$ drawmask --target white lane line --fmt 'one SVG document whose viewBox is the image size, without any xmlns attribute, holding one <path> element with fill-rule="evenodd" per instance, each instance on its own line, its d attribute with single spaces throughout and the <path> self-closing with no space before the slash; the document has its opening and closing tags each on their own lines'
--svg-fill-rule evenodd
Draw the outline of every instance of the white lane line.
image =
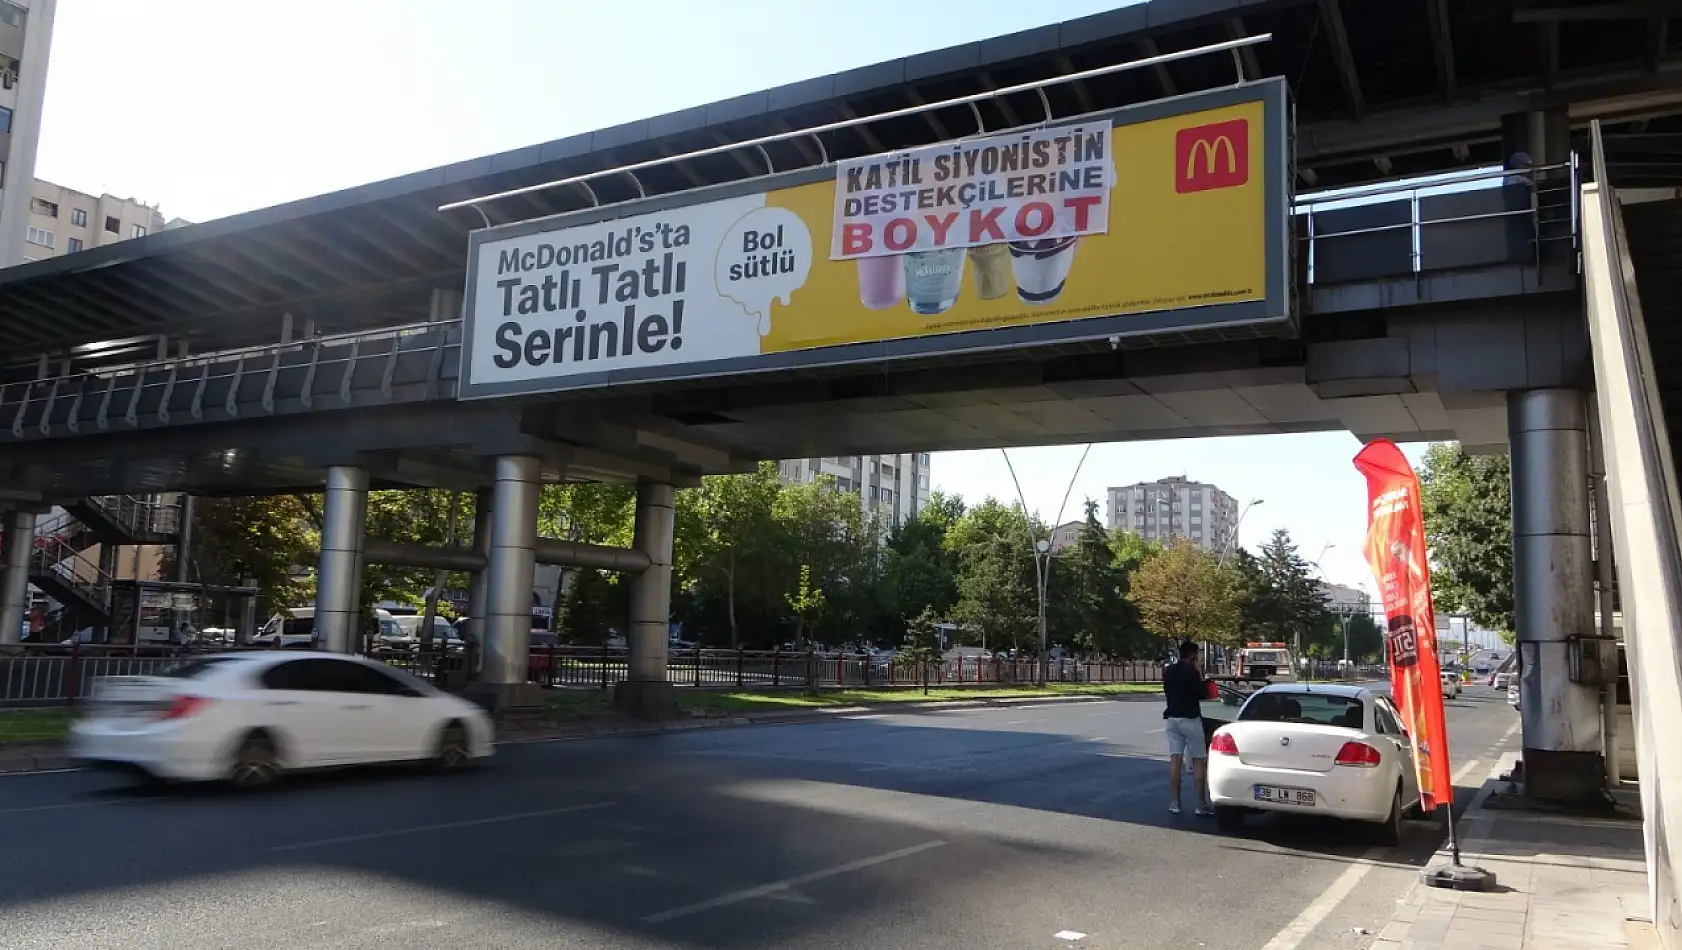
<svg viewBox="0 0 1682 950">
<path fill-rule="evenodd" d="M 275 846 L 269 849 L 274 852 L 292 852 L 341 844 L 361 842 L 437 831 L 481 826 L 505 822 L 555 816 L 612 807 L 617 802 L 601 802 L 590 804 L 419 826 L 328 838 Z"/>
<path fill-rule="evenodd" d="M 99 807 L 116 803 L 110 799 L 103 801 L 89 801 L 62 803 L 47 805 L 0 809 L 0 816 L 94 807 Z"/>
<path fill-rule="evenodd" d="M 1010 725 L 1027 724 L 1046 721 L 1042 718 L 1030 718 L 1032 719 L 1009 720 L 1003 723 L 1005 725 Z"/>
<path fill-rule="evenodd" d="M 789 890 L 829 878 L 907 857 L 946 845 L 946 841 L 937 839 L 909 847 L 861 859 L 787 879 L 734 892 L 708 900 L 656 913 L 642 918 L 644 924 L 657 924 Z"/>
<path fill-rule="evenodd" d="M 78 767 L 10 772 L 0 772 L 0 779 L 39 775 L 48 775 L 87 771 L 86 769 Z"/>
<path fill-rule="evenodd" d="M 1312 932 L 1355 888 L 1358 883 L 1376 864 L 1376 859 L 1384 849 L 1377 847 L 1369 849 L 1347 868 L 1310 904 L 1265 945 L 1261 950 L 1297 950 Z"/>
<path fill-rule="evenodd" d="M 1451 783 L 1457 785 L 1464 781 L 1470 775 L 1481 760 L 1476 758 L 1467 761 L 1460 767 L 1452 777 Z"/>
</svg>

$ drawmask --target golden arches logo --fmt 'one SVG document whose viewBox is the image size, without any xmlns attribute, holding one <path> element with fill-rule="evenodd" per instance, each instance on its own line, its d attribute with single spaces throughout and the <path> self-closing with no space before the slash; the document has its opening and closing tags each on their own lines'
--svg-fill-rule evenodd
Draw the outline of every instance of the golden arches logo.
<svg viewBox="0 0 1682 950">
<path fill-rule="evenodd" d="M 1250 178 L 1250 127 L 1246 119 L 1234 119 L 1177 130 L 1175 138 L 1175 165 L 1174 174 L 1176 191 L 1183 194 L 1245 185 Z"/>
<path fill-rule="evenodd" d="M 1196 173 L 1197 159 L 1202 156 L 1205 177 L 1216 174 L 1218 157 L 1225 154 L 1225 174 L 1230 175 L 1236 174 L 1238 165 L 1236 148 L 1228 135 L 1221 135 L 1213 139 L 1200 139 L 1193 144 L 1187 159 L 1183 174 L 1187 180 L 1197 177 Z"/>
</svg>

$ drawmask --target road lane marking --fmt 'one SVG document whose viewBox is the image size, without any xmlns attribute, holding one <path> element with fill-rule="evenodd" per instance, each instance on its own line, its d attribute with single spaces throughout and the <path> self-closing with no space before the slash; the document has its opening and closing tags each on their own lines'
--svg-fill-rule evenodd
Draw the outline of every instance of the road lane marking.
<svg viewBox="0 0 1682 950">
<path fill-rule="evenodd" d="M 1002 724 L 1009 725 L 1027 724 L 1046 721 L 1044 718 L 1030 718 L 1032 719 L 1009 720 Z"/>
<path fill-rule="evenodd" d="M 34 806 L 0 809 L 0 816 L 82 808 L 98 807 L 115 804 L 111 799 L 103 801 L 86 801 Z"/>
<path fill-rule="evenodd" d="M 737 891 L 708 900 L 660 912 L 641 918 L 644 924 L 658 924 L 742 902 L 783 892 L 832 877 L 861 870 L 944 846 L 949 842 L 937 839 L 905 848 L 861 859 L 771 883 Z"/>
<path fill-rule="evenodd" d="M 559 808 L 411 827 L 359 834 L 326 838 L 270 847 L 271 852 L 292 852 L 349 843 L 354 843 L 438 831 L 474 827 L 506 822 L 555 816 L 599 809 L 615 806 L 617 802 L 602 802 Z"/>
<path fill-rule="evenodd" d="M 1451 784 L 1459 784 L 1465 780 L 1473 771 L 1480 761 L 1480 759 L 1475 758 L 1467 761 L 1453 776 L 1451 780 Z"/>
<path fill-rule="evenodd" d="M 1339 904 L 1352 893 L 1358 883 L 1377 863 L 1376 859 L 1384 849 L 1373 846 L 1348 867 L 1311 903 L 1299 915 L 1262 947 L 1262 950 L 1297 950 L 1317 926 L 1324 921 Z"/>
</svg>

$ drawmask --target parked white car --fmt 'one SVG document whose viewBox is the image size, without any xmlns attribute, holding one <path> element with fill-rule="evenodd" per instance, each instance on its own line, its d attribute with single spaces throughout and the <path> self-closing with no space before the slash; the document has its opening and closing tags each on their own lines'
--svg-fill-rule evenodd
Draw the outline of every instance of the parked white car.
<svg viewBox="0 0 1682 950">
<path fill-rule="evenodd" d="M 1306 813 L 1375 824 L 1379 842 L 1393 846 L 1400 842 L 1404 814 L 1416 809 L 1419 797 L 1410 748 L 1400 714 L 1388 698 L 1359 685 L 1273 684 L 1254 693 L 1239 712 L 1236 721 L 1217 730 L 1211 741 L 1207 778 L 1218 825 L 1227 831 L 1239 827 L 1248 812 Z"/>
<path fill-rule="evenodd" d="M 441 768 L 456 768 L 492 754 L 493 725 L 482 709 L 391 667 L 355 656 L 290 650 L 202 655 L 191 658 L 160 675 L 107 677 L 96 683 L 85 713 L 71 728 L 71 757 L 92 766 L 118 767 L 159 779 L 186 781 L 229 780 L 245 788 L 270 784 L 285 772 L 401 761 L 431 762 Z"/>
</svg>

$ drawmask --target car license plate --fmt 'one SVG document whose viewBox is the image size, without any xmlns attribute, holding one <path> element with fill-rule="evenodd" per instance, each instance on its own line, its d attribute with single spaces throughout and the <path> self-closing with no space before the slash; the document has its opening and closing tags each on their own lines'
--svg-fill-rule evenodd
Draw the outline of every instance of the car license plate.
<svg viewBox="0 0 1682 950">
<path fill-rule="evenodd" d="M 1259 785 L 1254 787 L 1254 800 L 1265 802 L 1312 807 L 1316 804 L 1316 793 L 1311 789 L 1290 788 Z"/>
</svg>

